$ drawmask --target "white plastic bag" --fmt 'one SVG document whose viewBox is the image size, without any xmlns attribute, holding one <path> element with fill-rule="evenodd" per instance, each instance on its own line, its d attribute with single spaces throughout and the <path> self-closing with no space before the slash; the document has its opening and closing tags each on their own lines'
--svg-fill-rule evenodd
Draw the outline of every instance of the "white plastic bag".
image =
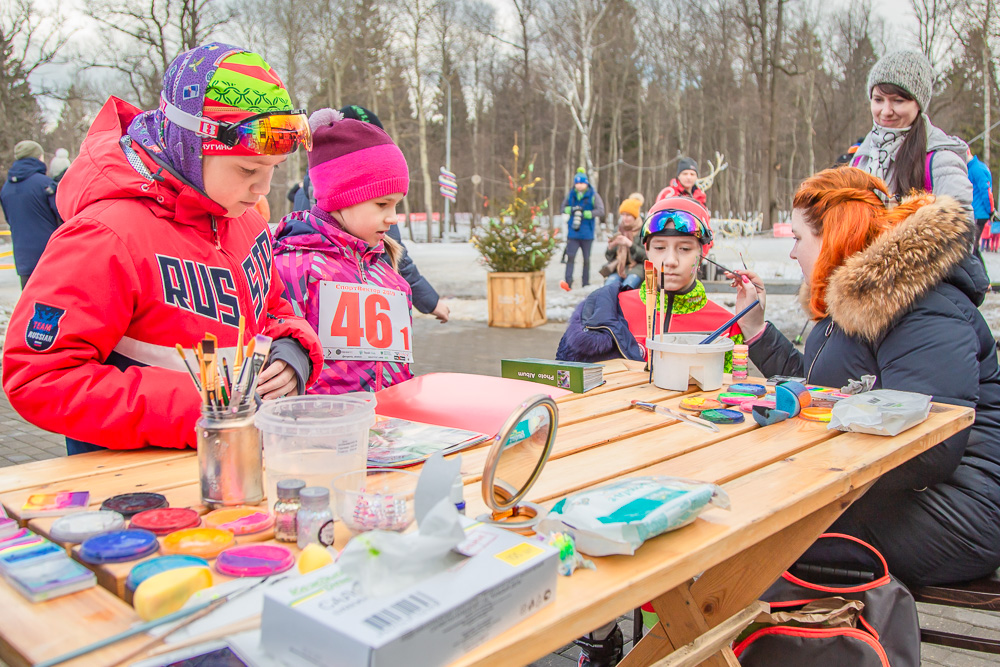
<svg viewBox="0 0 1000 667">
<path fill-rule="evenodd" d="M 833 408 L 829 429 L 880 435 L 894 436 L 922 422 L 929 416 L 931 397 L 923 394 L 895 390 L 881 389 L 866 392 L 840 400 Z"/>
<path fill-rule="evenodd" d="M 647 539 L 690 523 L 710 504 L 725 509 L 729 509 L 729 498 L 722 488 L 714 484 L 679 478 L 650 476 L 623 479 L 603 486 L 573 494 L 559 501 L 538 525 L 536 532 L 542 533 L 565 532 L 572 534 L 580 552 L 593 556 L 617 554 L 631 555 Z"/>
</svg>

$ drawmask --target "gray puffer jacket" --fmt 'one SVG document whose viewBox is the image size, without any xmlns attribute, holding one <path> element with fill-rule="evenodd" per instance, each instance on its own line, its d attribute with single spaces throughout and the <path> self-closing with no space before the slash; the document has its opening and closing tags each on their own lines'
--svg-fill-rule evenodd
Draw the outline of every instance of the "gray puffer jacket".
<svg viewBox="0 0 1000 667">
<path fill-rule="evenodd" d="M 967 144 L 959 138 L 949 135 L 931 123 L 925 114 L 924 118 L 927 134 L 927 152 L 934 152 L 931 164 L 931 181 L 934 194 L 950 196 L 968 209 L 970 221 L 974 224 L 972 209 L 973 190 L 966 166 Z M 869 166 L 873 159 L 872 133 L 868 133 L 859 147 L 851 164 L 871 173 Z M 895 163 L 890 168 L 887 179 L 890 184 L 894 177 Z"/>
</svg>

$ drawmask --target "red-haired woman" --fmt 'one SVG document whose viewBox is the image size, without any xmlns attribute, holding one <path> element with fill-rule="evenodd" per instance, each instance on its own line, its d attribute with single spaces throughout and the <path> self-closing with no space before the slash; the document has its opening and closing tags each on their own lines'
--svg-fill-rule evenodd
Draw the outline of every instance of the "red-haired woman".
<svg viewBox="0 0 1000 667">
<path fill-rule="evenodd" d="M 802 183 L 793 201 L 792 231 L 796 241 L 790 256 L 798 261 L 804 276 L 802 295 L 806 310 L 817 322 L 801 354 L 774 326 L 764 322 L 764 296 L 749 282 L 737 281 L 737 311 L 759 297 L 762 305 L 740 320 L 752 361 L 763 374 L 805 376 L 810 383 L 838 388 L 868 373 L 878 376 L 876 387 L 926 393 L 939 402 L 976 407 L 975 424 L 886 474 L 833 525 L 832 531 L 852 534 L 876 546 L 887 558 L 890 571 L 910 586 L 971 580 L 988 574 L 1000 567 L 1000 372 L 995 341 L 978 308 L 990 284 L 980 262 L 970 255 L 971 230 L 963 207 L 951 197 L 925 195 L 909 198 L 893 209 L 885 208 L 886 184 L 862 170 L 847 167 L 822 171 Z M 755 280 L 753 272 L 737 271 Z"/>
</svg>

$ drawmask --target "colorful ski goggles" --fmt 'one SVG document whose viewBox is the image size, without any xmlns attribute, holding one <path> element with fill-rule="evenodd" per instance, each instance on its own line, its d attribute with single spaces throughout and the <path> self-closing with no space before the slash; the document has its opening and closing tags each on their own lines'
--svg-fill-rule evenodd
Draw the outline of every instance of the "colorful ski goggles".
<svg viewBox="0 0 1000 667">
<path fill-rule="evenodd" d="M 257 114 L 238 122 L 232 123 L 192 115 L 180 109 L 161 96 L 160 109 L 168 120 L 208 140 L 214 140 L 231 149 L 239 147 L 252 154 L 261 155 L 284 155 L 292 153 L 302 144 L 309 152 L 312 148 L 312 137 L 305 109 L 271 111 Z"/>
<path fill-rule="evenodd" d="M 654 213 L 647 218 L 643 225 L 641 241 L 643 242 L 652 235 L 667 233 L 666 235 L 693 235 L 704 245 L 712 242 L 713 234 L 711 228 L 701 219 L 689 212 L 673 209 L 666 209 Z"/>
</svg>

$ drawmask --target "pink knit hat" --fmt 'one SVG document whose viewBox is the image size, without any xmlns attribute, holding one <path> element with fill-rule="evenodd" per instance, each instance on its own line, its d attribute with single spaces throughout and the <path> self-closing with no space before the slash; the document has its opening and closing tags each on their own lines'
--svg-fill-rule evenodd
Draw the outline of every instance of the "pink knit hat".
<svg viewBox="0 0 1000 667">
<path fill-rule="evenodd" d="M 408 167 L 401 151 L 383 130 L 372 124 L 345 118 L 339 111 L 326 108 L 314 112 L 309 119 L 313 140 L 313 149 L 309 154 L 309 173 L 318 206 L 325 211 L 335 211 L 394 193 L 407 194 L 409 182 Z"/>
</svg>

